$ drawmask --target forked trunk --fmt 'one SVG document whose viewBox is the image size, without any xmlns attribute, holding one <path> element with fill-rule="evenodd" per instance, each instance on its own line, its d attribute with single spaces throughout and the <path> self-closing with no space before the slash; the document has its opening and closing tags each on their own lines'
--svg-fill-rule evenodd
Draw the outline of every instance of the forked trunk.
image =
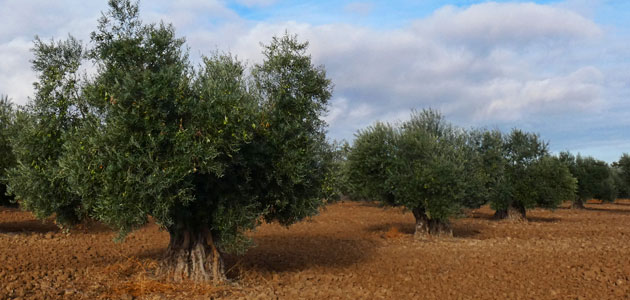
<svg viewBox="0 0 630 300">
<path fill-rule="evenodd" d="M 171 278 L 175 281 L 189 280 L 196 281 L 212 281 L 216 284 L 223 282 L 226 278 L 223 261 L 220 253 L 214 244 L 212 236 L 209 230 L 205 228 L 203 229 L 193 230 L 189 229 L 183 230 L 169 230 L 170 240 L 162 266 L 161 271 Z"/>
<path fill-rule="evenodd" d="M 510 206 L 506 209 L 501 209 L 496 211 L 494 217 L 496 219 L 502 219 L 516 221 L 522 221 L 526 220 L 526 211 L 524 207 L 520 206 L 518 207 Z"/>
<path fill-rule="evenodd" d="M 572 206 L 571 207 L 575 209 L 585 209 L 584 202 L 584 200 L 582 199 L 576 199 L 572 204 Z"/>
<path fill-rule="evenodd" d="M 414 237 L 417 239 L 422 239 L 426 238 L 430 236 L 437 236 L 452 237 L 453 233 L 449 223 L 442 221 L 433 219 L 429 219 L 426 213 L 423 209 L 416 208 L 412 210 L 414 216 L 416 221 Z"/>
</svg>

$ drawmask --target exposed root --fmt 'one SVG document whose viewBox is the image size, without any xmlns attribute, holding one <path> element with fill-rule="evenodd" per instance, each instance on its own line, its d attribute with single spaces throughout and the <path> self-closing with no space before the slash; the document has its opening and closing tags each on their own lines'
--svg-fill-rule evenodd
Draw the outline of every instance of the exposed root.
<svg viewBox="0 0 630 300">
<path fill-rule="evenodd" d="M 171 239 L 163 262 L 161 268 L 161 272 L 175 281 L 179 282 L 188 280 L 198 282 L 212 282 L 216 284 L 220 284 L 226 281 L 224 264 L 220 253 L 212 241 L 212 237 L 208 230 L 202 230 L 198 233 L 192 233 L 189 231 L 171 233 Z"/>
<path fill-rule="evenodd" d="M 426 239 L 429 237 L 452 237 L 453 233 L 452 229 L 449 223 L 447 222 L 433 219 L 429 219 L 425 212 L 418 209 L 411 210 L 412 211 L 416 220 L 414 238 L 419 239 Z"/>
</svg>

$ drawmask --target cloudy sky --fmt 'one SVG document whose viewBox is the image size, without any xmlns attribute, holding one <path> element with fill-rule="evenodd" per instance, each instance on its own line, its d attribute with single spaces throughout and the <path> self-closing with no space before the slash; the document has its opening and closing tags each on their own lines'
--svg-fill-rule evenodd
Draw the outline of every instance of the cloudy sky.
<svg viewBox="0 0 630 300">
<path fill-rule="evenodd" d="M 330 138 L 352 140 L 355 132 L 377 120 L 394 121 L 407 119 L 411 109 L 437 108 L 450 120 L 461 127 L 483 127 L 507 130 L 516 127 L 539 133 L 550 145 L 553 151 L 570 150 L 613 162 L 624 152 L 630 152 L 630 1 L 581 0 L 524 2 L 518 1 L 422 1 L 400 0 L 387 1 L 191 0 L 145 0 L 140 3 L 141 14 L 148 23 L 163 20 L 174 24 L 180 36 L 186 36 L 192 59 L 216 50 L 229 51 L 251 64 L 261 61 L 260 46 L 286 30 L 309 42 L 314 63 L 323 65 L 336 86 L 327 118 Z M 101 11 L 106 9 L 106 1 L 50 0 L 0 0 L 0 83 L 0 94 L 7 94 L 15 103 L 24 104 L 33 93 L 32 83 L 36 78 L 29 64 L 33 37 L 64 39 L 69 33 L 87 43 Z"/>
</svg>

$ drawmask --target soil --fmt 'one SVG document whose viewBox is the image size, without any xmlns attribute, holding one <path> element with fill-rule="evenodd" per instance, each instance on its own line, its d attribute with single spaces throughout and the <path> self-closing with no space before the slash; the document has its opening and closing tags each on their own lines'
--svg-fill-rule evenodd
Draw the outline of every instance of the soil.
<svg viewBox="0 0 630 300">
<path fill-rule="evenodd" d="M 493 220 L 493 211 L 486 207 L 468 212 L 466 216 L 452 221 L 453 236 L 419 240 L 413 239 L 414 219 L 411 213 L 398 209 L 384 209 L 370 203 L 345 202 L 328 206 L 319 216 L 287 228 L 274 224 L 264 224 L 252 234 L 256 245 L 241 256 L 226 256 L 225 261 L 231 283 L 224 285 L 168 282 L 152 275 L 168 245 L 168 234 L 153 224 L 134 232 L 122 243 L 113 242 L 117 234 L 98 224 L 86 224 L 66 232 L 59 230 L 53 223 L 36 221 L 29 213 L 10 208 L 0 208 L 0 299 L 447 299 L 630 299 L 630 199 L 613 204 L 587 203 L 585 209 L 569 209 L 569 204 L 552 212 L 538 209 L 527 212 L 528 220 L 519 222 Z"/>
</svg>

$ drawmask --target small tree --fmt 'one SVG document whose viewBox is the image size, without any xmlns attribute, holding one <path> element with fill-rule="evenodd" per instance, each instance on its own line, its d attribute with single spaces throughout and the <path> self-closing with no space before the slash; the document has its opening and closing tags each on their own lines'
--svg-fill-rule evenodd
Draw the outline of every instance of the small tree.
<svg viewBox="0 0 630 300">
<path fill-rule="evenodd" d="M 137 5 L 125 0 L 109 0 L 110 9 L 99 21 L 98 29 L 91 35 L 93 47 L 86 55 L 96 66 L 96 74 L 79 85 L 64 78 L 72 78 L 81 52 L 72 40 L 54 48 L 54 53 L 71 53 L 63 56 L 39 55 L 34 67 L 43 72 L 45 82 L 52 82 L 55 93 L 39 88 L 25 133 L 17 139 L 21 163 L 13 175 L 12 186 L 27 207 L 42 216 L 59 212 L 54 208 L 69 207 L 74 212 L 88 212 L 93 217 L 119 230 L 121 237 L 147 223 L 149 216 L 169 232 L 170 240 L 161 271 L 176 280 L 188 279 L 221 281 L 226 279 L 220 252 L 241 252 L 251 243 L 244 233 L 264 220 L 288 225 L 315 214 L 322 203 L 327 150 L 325 139 L 325 124 L 321 119 L 331 94 L 331 84 L 322 68 L 314 66 L 306 52 L 308 45 L 289 35 L 274 39 L 263 49 L 264 61 L 249 72 L 231 55 L 216 54 L 205 58 L 197 70 L 192 67 L 184 50 L 184 39 L 176 38 L 173 26 L 162 24 L 143 25 L 139 18 Z M 49 81 L 48 69 L 66 71 L 52 74 Z M 32 159 L 28 153 L 29 149 L 37 149 Z M 39 180 L 36 176 L 40 170 L 46 170 Z M 64 62 L 72 62 L 70 69 Z"/>
<path fill-rule="evenodd" d="M 7 171 L 11 168 L 15 166 L 16 162 L 15 156 L 9 141 L 9 139 L 13 133 L 13 129 L 15 116 L 15 111 L 13 105 L 7 96 L 0 96 L 0 205 L 10 205 L 13 199 L 12 195 L 7 194 Z"/>
<path fill-rule="evenodd" d="M 580 155 L 575 156 L 568 152 L 562 152 L 559 156 L 561 160 L 568 166 L 572 174 L 577 180 L 577 188 L 576 195 L 572 205 L 573 208 L 584 209 L 584 205 L 588 199 L 594 198 L 610 202 L 613 202 L 616 198 L 616 189 L 613 175 L 613 171 L 606 162 L 594 158 L 589 156 L 583 157 Z"/>
<path fill-rule="evenodd" d="M 501 219 L 525 219 L 527 210 L 535 207 L 540 207 L 553 209 L 565 200 L 573 198 L 576 185 L 575 180 L 566 166 L 557 158 L 549 156 L 547 143 L 540 141 L 538 135 L 524 132 L 515 128 L 504 140 L 503 150 L 505 162 L 503 175 L 499 179 L 490 205 L 496 210 L 495 217 Z"/>
<path fill-rule="evenodd" d="M 402 124 L 401 128 L 394 128 L 388 124 L 378 123 L 358 133 L 348 159 L 351 172 L 351 180 L 364 198 L 376 200 L 386 205 L 403 206 L 411 210 L 416 220 L 416 237 L 422 237 L 428 234 L 435 235 L 452 235 L 448 219 L 457 214 L 465 204 L 471 173 L 466 171 L 468 154 L 465 133 L 448 123 L 442 115 L 432 110 L 424 110 L 412 114 L 411 120 Z"/>
</svg>

